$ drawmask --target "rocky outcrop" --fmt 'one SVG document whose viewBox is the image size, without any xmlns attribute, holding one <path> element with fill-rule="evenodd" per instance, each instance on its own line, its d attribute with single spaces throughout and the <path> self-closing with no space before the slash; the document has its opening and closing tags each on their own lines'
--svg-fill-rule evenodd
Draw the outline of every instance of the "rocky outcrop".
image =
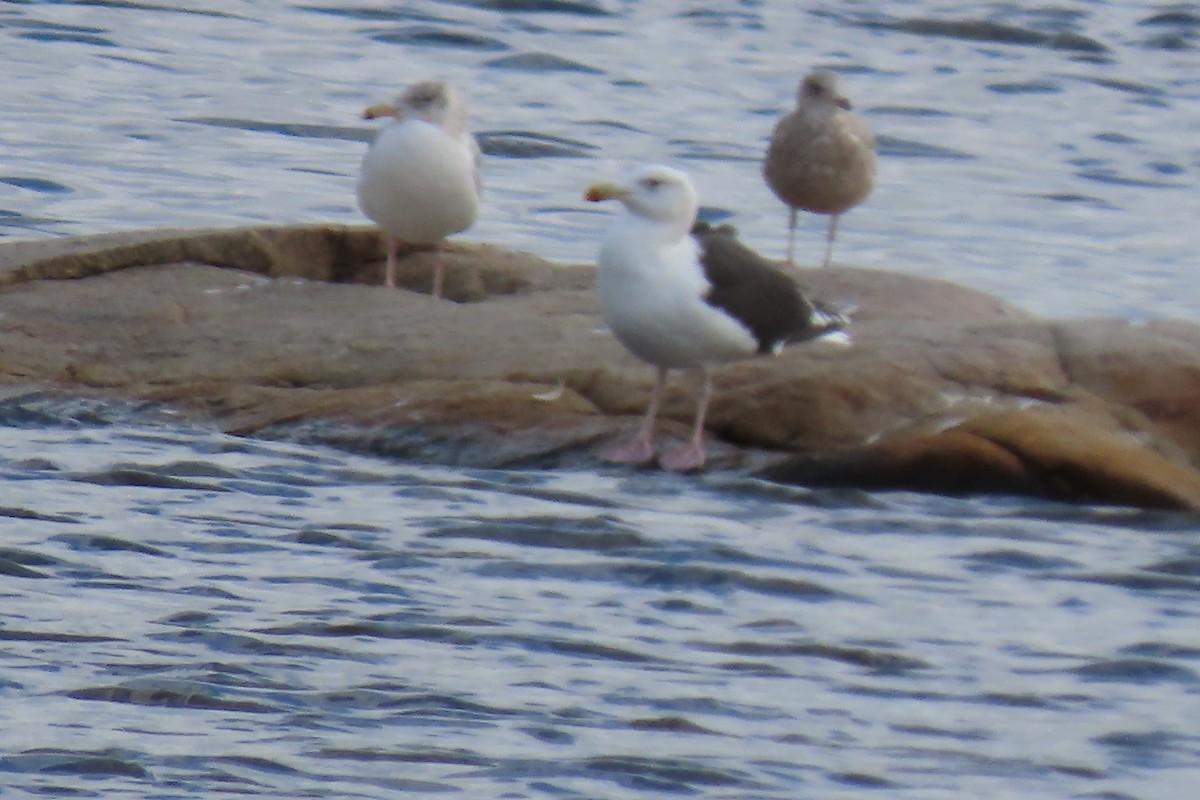
<svg viewBox="0 0 1200 800">
<path fill-rule="evenodd" d="M 483 245 L 453 245 L 446 255 L 446 303 L 427 297 L 433 256 L 416 248 L 403 254 L 399 279 L 410 291 L 380 289 L 382 241 L 370 228 L 315 226 L 201 231 L 158 231 L 0 245 L 0 382 L 23 388 L 159 401 L 238 434 L 293 437 L 393 455 L 480 466 L 590 465 L 600 445 L 636 426 L 653 376 L 602 329 L 588 266 L 563 266 Z M 958 493 L 1001 492 L 1169 509 L 1200 509 L 1200 327 L 1175 321 L 1136 326 L 1117 320 L 1047 321 L 967 287 L 897 273 L 841 267 L 801 272 L 800 278 L 815 296 L 855 308 L 852 347 L 805 343 L 780 355 L 721 367 L 708 424 L 715 443 L 712 466 L 758 471 L 771 479 L 809 484 Z M 680 378 L 665 401 L 663 436 L 683 436 L 692 412 L 692 389 Z"/>
</svg>

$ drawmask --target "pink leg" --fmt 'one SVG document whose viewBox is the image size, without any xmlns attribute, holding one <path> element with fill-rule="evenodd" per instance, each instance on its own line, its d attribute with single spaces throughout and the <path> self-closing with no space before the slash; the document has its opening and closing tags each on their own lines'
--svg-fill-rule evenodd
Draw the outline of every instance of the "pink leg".
<svg viewBox="0 0 1200 800">
<path fill-rule="evenodd" d="M 712 380 L 711 373 L 707 367 L 702 367 L 700 373 L 700 384 L 698 400 L 691 440 L 685 445 L 670 449 L 661 456 L 660 463 L 664 469 L 675 472 L 685 472 L 697 470 L 703 467 L 706 459 L 706 453 L 703 439 L 705 419 L 712 393 Z"/>
<path fill-rule="evenodd" d="M 385 286 L 389 288 L 395 288 L 396 259 L 398 246 L 398 240 L 394 237 L 388 234 L 387 239 L 387 260 L 385 280 Z"/>
<path fill-rule="evenodd" d="M 794 208 L 789 208 L 789 234 L 788 241 L 787 258 L 789 266 L 794 266 L 794 242 L 797 223 L 797 210 Z"/>
<path fill-rule="evenodd" d="M 827 231 L 825 257 L 824 255 L 823 267 L 829 267 L 832 263 L 831 259 L 838 222 L 840 215 L 834 214 L 831 218 Z"/>
<path fill-rule="evenodd" d="M 662 395 L 666 384 L 668 371 L 665 367 L 658 367 L 649 405 L 637 438 L 630 442 L 605 449 L 600 456 L 602 460 L 611 463 L 644 464 L 654 459 L 653 435 L 654 427 Z"/>
<path fill-rule="evenodd" d="M 443 279 L 443 263 L 442 242 L 439 241 L 435 246 L 435 265 L 432 291 L 431 293 L 433 298 L 441 298 Z"/>
</svg>

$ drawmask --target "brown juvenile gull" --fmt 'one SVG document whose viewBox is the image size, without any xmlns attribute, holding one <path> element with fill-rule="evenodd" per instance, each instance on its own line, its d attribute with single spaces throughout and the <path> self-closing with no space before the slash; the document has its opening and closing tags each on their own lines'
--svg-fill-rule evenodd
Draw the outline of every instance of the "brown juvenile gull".
<svg viewBox="0 0 1200 800">
<path fill-rule="evenodd" d="M 422 81 L 409 85 L 394 103 L 377 103 L 363 112 L 365 119 L 391 118 L 375 138 L 363 159 L 357 189 L 358 204 L 365 215 L 378 224 L 387 236 L 386 286 L 395 287 L 396 254 L 399 241 L 435 245 L 435 267 L 432 296 L 441 297 L 443 269 L 442 244 L 445 236 L 468 229 L 478 215 L 481 150 L 467 128 L 467 112 L 463 100 L 450 84 L 439 81 Z"/>
<path fill-rule="evenodd" d="M 711 367 L 717 363 L 776 353 L 787 343 L 812 339 L 841 330 L 849 321 L 840 314 L 817 307 L 802 294 L 795 281 L 738 241 L 732 228 L 695 225 L 698 197 L 686 174 L 668 167 L 653 165 L 638 168 L 620 183 L 594 183 L 585 194 L 587 201 L 619 200 L 629 212 L 617 218 L 603 241 L 598 260 L 597 288 L 603 317 L 615 337 L 637 357 L 657 367 L 656 379 L 641 430 L 633 441 L 604 450 L 602 459 L 618 463 L 646 463 L 654 460 L 653 429 L 670 369 L 691 369 L 698 373 L 700 388 L 690 442 L 665 451 L 658 462 L 667 470 L 686 471 L 702 468 L 706 457 L 703 439 L 705 418 L 712 392 Z"/>
<path fill-rule="evenodd" d="M 874 136 L 864 121 L 853 112 L 838 77 L 831 72 L 815 71 L 806 76 L 799 86 L 795 110 L 780 119 L 774 128 L 763 165 L 763 175 L 769 187 L 789 208 L 788 264 L 794 264 L 794 242 L 798 209 L 830 215 L 823 266 L 830 266 L 839 216 L 863 201 L 873 189 L 877 168 Z"/>
</svg>

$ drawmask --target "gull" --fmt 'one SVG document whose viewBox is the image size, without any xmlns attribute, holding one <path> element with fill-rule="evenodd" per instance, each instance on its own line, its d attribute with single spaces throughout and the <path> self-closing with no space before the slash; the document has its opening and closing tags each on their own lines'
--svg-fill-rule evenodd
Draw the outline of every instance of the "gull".
<svg viewBox="0 0 1200 800">
<path fill-rule="evenodd" d="M 853 112 L 837 74 L 816 70 L 808 75 L 799 84 L 796 109 L 780 119 L 775 125 L 762 167 L 765 182 L 789 208 L 788 264 L 794 264 L 794 242 L 798 210 L 830 215 L 823 266 L 830 266 L 839 216 L 862 202 L 873 189 L 877 168 L 874 136 L 864 121 Z"/>
<path fill-rule="evenodd" d="M 647 411 L 635 440 L 603 450 L 601 459 L 615 463 L 645 464 L 655 459 L 654 426 L 670 369 L 694 370 L 700 383 L 691 437 L 686 444 L 666 450 L 658 461 L 667 470 L 682 472 L 700 469 L 705 461 L 704 424 L 712 392 L 712 367 L 720 363 L 779 352 L 786 343 L 816 338 L 841 330 L 849 320 L 808 300 L 791 278 L 737 240 L 733 228 L 694 225 L 699 204 L 696 192 L 685 173 L 667 166 L 651 165 L 637 168 L 624 181 L 595 183 L 585 191 L 588 201 L 618 200 L 629 213 L 618 216 L 603 240 L 598 259 L 597 289 L 603 317 L 614 336 L 635 356 L 657 368 Z"/>
<path fill-rule="evenodd" d="M 410 84 L 394 103 L 376 103 L 363 112 L 364 119 L 390 118 L 373 141 L 363 159 L 357 189 L 357 199 L 362 212 L 382 228 L 387 238 L 386 286 L 395 287 L 396 253 L 400 240 L 435 246 L 435 270 L 431 295 L 441 297 L 443 274 L 443 241 L 448 235 L 466 230 L 476 219 L 479 203 L 481 150 L 467 128 L 467 109 L 457 90 L 445 82 L 430 80 Z"/>
</svg>

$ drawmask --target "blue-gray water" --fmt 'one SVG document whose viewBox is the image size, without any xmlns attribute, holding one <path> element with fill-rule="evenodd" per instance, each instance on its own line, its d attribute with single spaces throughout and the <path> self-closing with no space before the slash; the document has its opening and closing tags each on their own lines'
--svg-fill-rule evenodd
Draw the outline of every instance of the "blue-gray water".
<svg viewBox="0 0 1200 800">
<path fill-rule="evenodd" d="M 0 404 L 0 794 L 115 797 L 322 796 L 845 798 L 1194 798 L 1200 770 L 1200 548 L 1197 518 L 1011 501 L 786 490 L 722 474 L 691 478 L 613 471 L 484 472 L 378 460 L 293 444 L 249 441 L 186 427 L 167 414 L 13 395 Z M 952 278 L 1051 316 L 1197 317 L 1200 175 L 1200 7 L 1111 2 L 973 5 L 972 17 L 1006 24 L 977 38 L 911 18 L 963 19 L 962 3 L 650 3 L 556 0 L 351 5 L 217 2 L 195 4 L 0 2 L 0 237 L 15 239 L 147 227 L 359 220 L 352 189 L 368 129 L 357 114 L 410 79 L 442 75 L 465 88 L 488 157 L 485 213 L 467 237 L 572 261 L 590 260 L 608 216 L 579 200 L 583 185 L 649 159 L 680 164 L 696 178 L 710 215 L 727 215 L 760 250 L 782 253 L 785 214 L 759 180 L 757 161 L 772 124 L 811 65 L 837 67 L 883 143 L 880 188 L 844 220 L 836 260 Z M 801 255 L 818 259 L 824 220 L 805 219 Z"/>
<path fill-rule="evenodd" d="M 289 444 L 250 441 L 159 422 L 138 425 L 100 409 L 25 399 L 4 405 L 0 660 L 0 784 L 38 794 L 116 797 L 369 797 L 420 796 L 616 798 L 675 795 L 735 798 L 853 797 L 877 788 L 890 798 L 1193 797 L 1199 768 L 1200 554 L 1193 518 L 1040 505 L 788 490 L 746 480 L 587 472 L 488 472 L 391 463 Z"/>
</svg>

